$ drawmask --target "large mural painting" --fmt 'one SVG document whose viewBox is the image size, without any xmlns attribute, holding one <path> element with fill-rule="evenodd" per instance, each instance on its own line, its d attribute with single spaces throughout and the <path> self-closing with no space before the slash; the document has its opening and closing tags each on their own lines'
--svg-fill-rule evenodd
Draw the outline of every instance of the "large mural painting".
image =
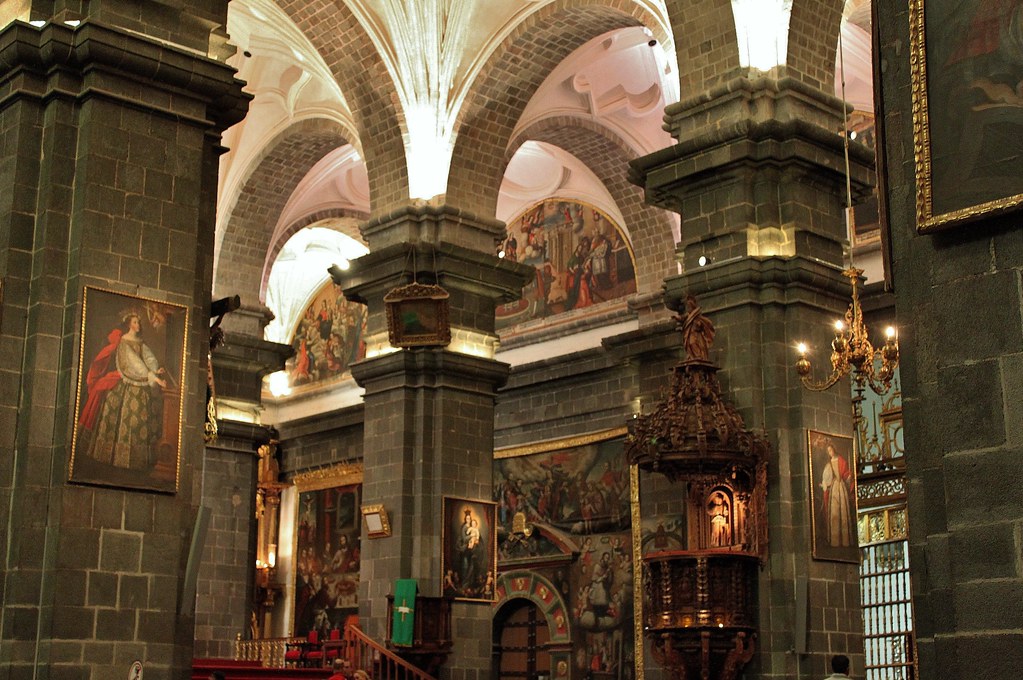
<svg viewBox="0 0 1023 680">
<path fill-rule="evenodd" d="M 505 565 L 526 565 L 550 579 L 569 606 L 574 650 L 573 663 L 579 672 L 594 677 L 627 678 L 634 668 L 633 595 L 634 581 L 629 494 L 629 472 L 624 460 L 622 439 L 617 439 L 533 454 L 495 459 L 494 484 L 498 515 L 498 557 Z"/>
<path fill-rule="evenodd" d="M 360 550 L 360 485 L 350 485 L 299 493 L 299 502 L 296 545 L 296 576 L 294 636 L 306 636 L 310 630 L 317 629 L 322 639 L 326 639 L 331 629 L 343 629 L 346 617 L 358 614 L 357 592 L 359 580 Z"/>
<path fill-rule="evenodd" d="M 366 306 L 348 301 L 343 295 L 340 287 L 329 281 L 321 288 L 300 318 L 291 340 L 296 354 L 285 364 L 290 386 L 294 387 L 320 382 L 344 375 L 351 364 L 365 357 Z"/>
<path fill-rule="evenodd" d="M 634 260 L 631 248 L 621 228 L 602 212 L 587 204 L 566 200 L 548 199 L 535 205 L 508 223 L 508 237 L 503 246 L 504 258 L 535 266 L 536 276 L 524 289 L 521 300 L 497 307 L 497 327 L 502 328 L 568 311 L 581 309 L 636 293 Z"/>
</svg>

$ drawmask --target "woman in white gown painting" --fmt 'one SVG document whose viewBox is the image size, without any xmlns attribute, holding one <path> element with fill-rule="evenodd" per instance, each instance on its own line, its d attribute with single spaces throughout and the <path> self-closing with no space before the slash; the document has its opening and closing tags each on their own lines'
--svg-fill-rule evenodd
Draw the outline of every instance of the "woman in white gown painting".
<svg viewBox="0 0 1023 680">
<path fill-rule="evenodd" d="M 88 397 L 79 421 L 80 431 L 87 457 L 116 468 L 142 471 L 149 470 L 156 461 L 156 445 L 162 434 L 163 416 L 161 388 L 167 388 L 166 374 L 152 351 L 142 339 L 140 315 L 131 311 L 123 317 L 122 324 L 108 335 L 108 344 L 98 353 L 91 366 L 87 377 Z"/>
<path fill-rule="evenodd" d="M 852 473 L 846 460 L 837 454 L 834 446 L 829 443 L 826 448 L 828 459 L 822 473 L 821 486 L 823 490 L 823 516 L 826 522 L 826 535 L 829 546 L 844 547 L 856 545 L 856 536 L 854 531 L 852 493 Z"/>
</svg>

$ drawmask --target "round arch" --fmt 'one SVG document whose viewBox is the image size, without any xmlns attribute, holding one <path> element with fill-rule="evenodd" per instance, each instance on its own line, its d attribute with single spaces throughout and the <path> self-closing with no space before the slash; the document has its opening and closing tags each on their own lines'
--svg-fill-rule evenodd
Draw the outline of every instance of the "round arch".
<svg viewBox="0 0 1023 680">
<path fill-rule="evenodd" d="M 355 119 L 368 175 L 372 215 L 381 215 L 408 203 L 409 189 L 403 137 L 406 127 L 404 115 L 397 103 L 399 99 L 392 79 L 371 36 L 347 3 L 334 0 L 278 0 L 278 4 L 306 36 L 320 54 L 338 83 Z"/>
<path fill-rule="evenodd" d="M 585 0 L 558 0 L 532 13 L 518 25 L 492 53 L 472 84 L 454 127 L 457 132 L 446 194 L 448 204 L 488 217 L 495 214 L 501 181 L 509 158 L 508 147 L 515 127 L 531 98 L 553 69 L 573 51 L 593 38 L 618 28 L 643 25 L 651 29 L 658 40 L 668 40 L 655 16 L 636 3 L 616 3 L 619 7 L 595 6 Z"/>
<path fill-rule="evenodd" d="M 558 147 L 575 156 L 591 169 L 608 191 L 621 212 L 637 261 L 637 294 L 659 293 L 664 277 L 674 273 L 674 254 L 673 219 L 665 210 L 645 204 L 642 189 L 629 182 L 626 175 L 629 161 L 637 156 L 622 138 L 606 127 L 584 118 L 572 116 L 558 116 L 540 120 L 519 132 L 509 147 L 508 160 L 522 144 L 529 140 L 541 141 Z"/>
<path fill-rule="evenodd" d="M 683 101 L 736 76 L 741 70 L 735 22 L 731 0 L 705 0 L 697 4 L 687 0 L 666 0 L 665 4 L 674 35 L 680 80 L 680 94 Z"/>
<path fill-rule="evenodd" d="M 263 267 L 272 232 L 289 198 L 302 179 L 317 162 L 332 150 L 349 142 L 341 125 L 335 121 L 322 118 L 310 118 L 290 125 L 269 142 L 257 159 L 242 184 L 234 204 L 226 214 L 216 258 L 214 289 L 217 295 L 240 294 L 251 299 L 260 296 Z"/>
<path fill-rule="evenodd" d="M 495 615 L 514 600 L 525 599 L 534 604 L 543 615 L 547 624 L 550 642 L 548 648 L 554 680 L 568 680 L 572 668 L 571 657 L 572 631 L 568 605 L 551 581 L 537 572 L 526 570 L 515 570 L 499 575 L 496 587 L 496 599 L 493 605 Z"/>
<path fill-rule="evenodd" d="M 357 225 L 369 219 L 366 213 L 345 208 L 332 208 L 311 213 L 293 221 L 287 226 L 269 246 L 263 265 L 263 270 L 260 286 L 260 300 L 265 299 L 266 289 L 273 264 L 283 247 L 294 234 L 304 228 L 317 225 L 326 222 L 328 226 L 360 242 L 364 242 Z M 357 223 L 346 229 L 344 225 L 337 225 L 335 221 L 345 219 L 353 220 Z"/>
<path fill-rule="evenodd" d="M 793 0 L 788 39 L 788 57 L 787 72 L 800 75 L 804 81 L 816 86 L 829 95 L 834 95 L 835 61 L 845 0 Z"/>
</svg>

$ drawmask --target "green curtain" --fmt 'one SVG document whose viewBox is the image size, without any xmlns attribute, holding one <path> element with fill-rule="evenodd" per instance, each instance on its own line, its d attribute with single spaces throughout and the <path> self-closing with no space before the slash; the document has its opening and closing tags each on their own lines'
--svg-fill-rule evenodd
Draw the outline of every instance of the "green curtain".
<svg viewBox="0 0 1023 680">
<path fill-rule="evenodd" d="M 394 609 L 392 616 L 391 642 L 395 645 L 402 646 L 412 646 L 413 638 L 415 601 L 417 592 L 417 582 L 413 579 L 398 579 L 395 586 Z"/>
</svg>

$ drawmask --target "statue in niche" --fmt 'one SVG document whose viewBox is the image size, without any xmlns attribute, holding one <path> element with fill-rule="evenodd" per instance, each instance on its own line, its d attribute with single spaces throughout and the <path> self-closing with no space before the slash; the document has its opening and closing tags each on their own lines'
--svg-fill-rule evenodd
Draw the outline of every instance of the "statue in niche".
<svg viewBox="0 0 1023 680">
<path fill-rule="evenodd" d="M 686 295 L 686 313 L 684 317 L 680 314 L 675 317 L 680 326 L 687 355 L 689 360 L 709 361 L 709 351 L 716 332 L 712 322 L 704 313 L 693 295 Z"/>
<path fill-rule="evenodd" d="M 709 547 L 715 548 L 732 546 L 731 523 L 731 504 L 727 495 L 722 490 L 716 490 L 710 495 L 707 505 L 707 512 L 710 517 L 710 536 Z"/>
</svg>

